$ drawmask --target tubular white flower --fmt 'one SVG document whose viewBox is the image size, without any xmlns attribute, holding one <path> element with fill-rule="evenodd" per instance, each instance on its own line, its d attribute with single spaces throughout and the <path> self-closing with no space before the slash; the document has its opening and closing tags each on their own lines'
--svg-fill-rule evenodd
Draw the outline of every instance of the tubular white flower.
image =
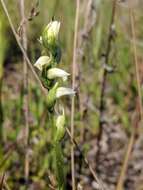
<svg viewBox="0 0 143 190">
<path fill-rule="evenodd" d="M 58 36 L 60 28 L 60 22 L 56 21 L 54 21 L 50 22 L 47 26 L 48 34 L 49 39 L 50 37 L 54 38 L 53 37 L 56 39 L 58 39 Z"/>
<path fill-rule="evenodd" d="M 63 70 L 58 68 L 52 68 L 48 70 L 47 73 L 47 77 L 50 79 L 59 78 L 57 77 L 61 78 L 59 77 L 63 78 L 63 81 L 65 81 L 70 74 Z"/>
<path fill-rule="evenodd" d="M 50 62 L 50 58 L 47 56 L 42 56 L 36 61 L 37 62 L 33 65 L 40 70 L 41 72 L 42 70 L 44 65 L 48 65 Z"/>
<path fill-rule="evenodd" d="M 47 48 L 52 50 L 53 48 L 57 46 L 58 40 L 58 36 L 60 28 L 60 22 L 56 21 L 53 21 L 49 23 L 45 28 L 42 35 L 42 44 Z"/>
<path fill-rule="evenodd" d="M 75 91 L 73 89 L 69 88 L 62 87 L 58 87 L 56 91 L 56 98 L 60 98 L 61 96 L 70 95 L 72 96 L 75 95 Z"/>
</svg>

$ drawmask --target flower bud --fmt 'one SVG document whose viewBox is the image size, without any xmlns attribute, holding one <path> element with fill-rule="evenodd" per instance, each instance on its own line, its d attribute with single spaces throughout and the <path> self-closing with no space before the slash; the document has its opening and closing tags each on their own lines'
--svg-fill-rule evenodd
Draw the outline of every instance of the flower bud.
<svg viewBox="0 0 143 190">
<path fill-rule="evenodd" d="M 36 61 L 37 62 L 33 65 L 41 71 L 43 70 L 43 67 L 47 65 L 47 66 L 51 64 L 50 63 L 51 59 L 47 56 L 42 56 Z"/>
<path fill-rule="evenodd" d="M 56 128 L 55 141 L 59 141 L 64 137 L 65 131 L 65 119 L 64 108 L 63 110 L 63 114 L 58 116 L 56 120 Z"/>
<path fill-rule="evenodd" d="M 73 95 L 71 96 L 75 95 L 75 91 L 72 89 L 71 88 L 59 87 L 58 89 L 57 87 L 56 94 L 56 98 L 60 98 L 62 96 L 69 95 Z"/>
<path fill-rule="evenodd" d="M 58 37 L 58 35 L 60 27 L 60 22 L 56 21 L 53 21 L 49 23 L 44 30 L 42 36 L 42 42 L 45 47 L 51 49 L 57 45 Z"/>
<path fill-rule="evenodd" d="M 48 79 L 53 79 L 58 78 L 58 77 L 63 79 L 63 81 L 67 80 L 67 78 L 70 74 L 63 70 L 58 68 L 52 68 L 47 71 L 47 75 Z"/>
<path fill-rule="evenodd" d="M 49 111 L 52 111 L 54 107 L 56 100 L 56 93 L 58 86 L 58 82 L 57 82 L 52 89 L 49 90 L 47 100 L 47 104 Z"/>
</svg>

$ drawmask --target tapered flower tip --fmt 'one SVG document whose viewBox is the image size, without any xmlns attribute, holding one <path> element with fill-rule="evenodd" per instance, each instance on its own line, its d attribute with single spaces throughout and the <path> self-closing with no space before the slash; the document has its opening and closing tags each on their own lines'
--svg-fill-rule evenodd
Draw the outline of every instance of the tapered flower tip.
<svg viewBox="0 0 143 190">
<path fill-rule="evenodd" d="M 34 66 L 40 70 L 41 72 L 43 68 L 43 66 L 50 64 L 50 58 L 47 56 L 42 56 L 39 58 L 38 59 L 34 65 Z"/>
<path fill-rule="evenodd" d="M 41 45 L 42 43 L 42 36 L 40 36 L 40 38 L 38 40 Z"/>
<path fill-rule="evenodd" d="M 47 76 L 49 79 L 62 78 L 64 82 L 70 74 L 63 70 L 58 68 L 52 68 L 47 71 Z"/>
<path fill-rule="evenodd" d="M 60 22 L 56 21 L 52 21 L 47 25 L 46 29 L 47 28 L 48 33 L 49 37 L 51 36 L 56 38 L 57 40 L 60 28 Z"/>
<path fill-rule="evenodd" d="M 56 94 L 56 98 L 60 98 L 59 97 L 67 95 L 71 95 L 71 96 L 75 95 L 76 92 L 72 89 L 70 88 L 60 87 L 58 88 L 57 89 Z"/>
<path fill-rule="evenodd" d="M 56 121 L 56 125 L 57 129 L 63 127 L 64 127 L 65 123 L 65 115 L 63 111 L 63 114 L 58 116 Z"/>
<path fill-rule="evenodd" d="M 59 115 L 56 120 L 56 128 L 55 141 L 59 141 L 62 140 L 63 137 L 65 133 L 65 119 L 64 108 L 63 111 L 62 115 Z"/>
<path fill-rule="evenodd" d="M 51 48 L 50 49 L 56 46 L 58 41 L 58 36 L 60 28 L 60 22 L 56 21 L 51 21 L 45 28 L 42 35 L 42 41 L 43 45 L 47 48 Z"/>
</svg>

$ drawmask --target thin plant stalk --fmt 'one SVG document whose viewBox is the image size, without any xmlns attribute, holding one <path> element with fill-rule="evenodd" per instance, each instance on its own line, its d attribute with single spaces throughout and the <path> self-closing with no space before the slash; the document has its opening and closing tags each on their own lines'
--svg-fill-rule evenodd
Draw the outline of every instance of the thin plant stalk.
<svg viewBox="0 0 143 190">
<path fill-rule="evenodd" d="M 129 11 L 130 17 L 131 29 L 132 33 L 133 43 L 132 42 L 133 46 L 134 58 L 135 70 L 137 85 L 138 96 L 139 104 L 140 114 L 140 118 L 143 122 L 143 106 L 142 102 L 141 87 L 140 77 L 139 70 L 139 65 L 137 55 L 136 39 L 135 28 L 135 20 L 133 11 L 130 6 L 129 4 Z"/>
<path fill-rule="evenodd" d="M 4 183 L 5 173 L 3 173 L 0 180 L 0 190 L 2 190 L 4 185 Z"/>
<path fill-rule="evenodd" d="M 25 127 L 25 144 L 26 148 L 25 157 L 25 179 L 29 180 L 28 179 L 29 175 L 29 158 L 27 148 L 28 150 L 28 146 L 29 130 L 29 126 L 28 117 L 29 113 L 28 98 L 28 69 L 26 61 L 24 55 L 23 58 L 23 86 L 24 90 L 23 99 L 23 107 Z M 26 52 L 27 50 L 27 25 L 25 15 L 25 2 L 24 0 L 20 0 L 20 7 L 21 17 L 23 22 L 22 29 L 22 34 L 21 39 L 22 37 L 22 43 L 25 50 Z"/>
<path fill-rule="evenodd" d="M 97 141 L 98 145 L 97 143 L 98 148 L 96 156 L 96 161 L 97 163 L 99 158 L 100 152 L 100 142 L 102 137 L 103 129 L 103 116 L 105 108 L 104 106 L 105 104 L 104 100 L 105 98 L 105 93 L 107 81 L 108 71 L 105 67 L 103 71 L 103 76 L 101 86 L 101 94 L 99 108 L 99 133 L 97 139 Z M 113 39 L 113 27 L 115 20 L 116 6 L 117 0 L 113 0 L 112 11 L 111 21 L 109 27 L 108 37 L 107 41 L 107 45 L 104 58 L 105 60 L 105 64 L 108 65 L 109 63 L 109 58 L 111 51 L 111 46 L 112 48 L 111 44 Z"/>
<path fill-rule="evenodd" d="M 129 12 L 131 26 L 131 30 L 133 41 L 132 40 L 133 48 L 134 62 L 135 66 L 135 70 L 137 85 L 138 96 L 139 108 L 140 120 L 143 121 L 143 107 L 142 103 L 141 88 L 139 72 L 139 65 L 137 57 L 136 39 L 135 28 L 135 23 L 134 14 L 130 4 L 128 0 Z M 129 159 L 131 156 L 131 152 L 132 154 L 133 147 L 135 143 L 135 138 L 138 131 L 137 131 L 138 129 L 135 125 L 134 128 L 132 130 L 132 134 L 131 134 L 127 148 L 127 149 L 123 163 L 120 174 L 117 184 L 116 190 L 122 190 L 123 188 L 125 178 L 127 169 L 128 169 Z"/>
<path fill-rule="evenodd" d="M 133 146 L 135 141 L 135 131 L 133 130 L 127 146 L 126 153 L 125 155 L 123 164 L 121 170 L 119 178 L 117 185 L 116 190 L 123 190 L 123 185 L 126 173 L 128 166 L 129 161 L 132 151 Z"/>
<path fill-rule="evenodd" d="M 80 117 L 81 120 L 83 120 L 81 130 L 80 137 L 81 135 L 81 142 L 85 141 L 84 140 L 84 134 L 85 130 L 84 123 L 84 118 L 86 117 L 85 110 L 89 109 L 87 104 L 83 102 L 82 98 L 82 93 L 80 88 L 82 83 L 82 64 L 85 62 L 84 59 L 86 52 L 86 50 L 89 44 L 89 42 L 91 39 L 91 35 L 96 23 L 96 11 L 95 4 L 94 0 L 89 0 L 88 3 L 87 3 L 84 5 L 85 7 L 83 12 L 82 15 L 84 18 L 83 28 L 80 29 L 78 37 L 78 51 L 83 53 L 79 53 L 77 56 L 78 64 L 78 69 L 76 75 L 78 78 L 76 81 L 76 86 L 78 86 L 77 93 L 78 108 L 81 116 Z"/>
<path fill-rule="evenodd" d="M 1 140 L 0 141 L 4 140 L 3 139 L 3 116 L 4 118 L 3 112 L 2 99 L 2 89 L 3 79 L 4 78 L 0 77 L 0 138 Z"/>
<path fill-rule="evenodd" d="M 77 42 L 78 30 L 79 16 L 80 0 L 76 0 L 76 13 L 75 20 L 74 37 L 73 54 L 72 71 L 72 87 L 74 90 L 75 86 L 75 82 L 76 72 L 77 64 L 76 62 L 77 58 L 76 54 L 77 46 Z M 72 145 L 71 148 L 71 166 L 72 182 L 72 189 L 74 190 L 76 189 L 75 184 L 75 168 L 74 151 L 74 145 Z M 71 108 L 71 137 L 74 138 L 74 121 L 75 105 L 75 98 L 73 95 L 72 99 Z"/>
<path fill-rule="evenodd" d="M 4 186 L 6 190 L 11 190 L 5 178 L 4 180 Z"/>
</svg>

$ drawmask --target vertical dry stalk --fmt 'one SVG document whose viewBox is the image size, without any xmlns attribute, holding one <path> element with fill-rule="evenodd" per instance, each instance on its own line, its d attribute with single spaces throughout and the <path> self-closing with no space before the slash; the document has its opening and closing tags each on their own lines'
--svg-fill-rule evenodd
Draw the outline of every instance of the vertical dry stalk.
<svg viewBox="0 0 143 190">
<path fill-rule="evenodd" d="M 0 80 L 0 141 L 4 140 L 3 139 L 3 118 L 4 120 L 3 116 L 4 118 L 3 111 L 2 98 L 2 89 L 3 77 L 1 77 Z"/>
<path fill-rule="evenodd" d="M 23 106 L 24 115 L 25 131 L 25 144 L 26 148 L 25 159 L 25 178 L 28 179 L 29 173 L 29 158 L 27 148 L 28 150 L 28 146 L 29 130 L 28 113 L 29 108 L 28 103 L 28 70 L 26 61 L 24 55 L 23 58 L 23 84 L 24 88 L 23 103 L 24 101 Z M 25 9 L 25 5 L 23 4 L 25 4 L 24 0 L 20 0 L 20 7 L 21 17 L 23 22 L 22 29 L 22 43 L 25 50 L 26 52 L 27 50 L 27 41 L 26 26 Z"/>
<path fill-rule="evenodd" d="M 86 49 L 88 45 L 92 31 L 95 25 L 96 21 L 96 12 L 95 7 L 94 0 L 89 0 L 88 3 L 86 1 L 83 15 L 84 17 L 84 22 L 83 27 L 80 31 L 79 35 L 78 52 L 80 52 L 77 57 L 78 63 L 78 68 L 77 75 L 79 80 L 77 82 L 76 86 L 78 87 L 78 91 L 79 107 L 81 115 L 83 116 L 83 109 L 82 95 L 80 91 L 80 85 L 82 78 L 82 71 L 81 73 L 82 68 L 81 66 L 84 60 Z M 84 110 L 86 109 L 85 107 Z"/>
<path fill-rule="evenodd" d="M 103 73 L 103 77 L 101 85 L 101 93 L 99 109 L 99 115 L 100 113 L 99 118 L 100 118 L 99 125 L 99 132 L 97 140 L 98 151 L 97 152 L 96 161 L 97 163 L 99 158 L 100 152 L 100 143 L 103 131 L 103 121 L 104 107 L 105 109 L 104 104 L 105 93 L 107 80 L 108 71 L 105 66 Z M 114 35 L 113 37 L 114 30 L 113 32 L 114 24 L 116 9 L 116 4 L 117 0 L 113 0 L 112 13 L 111 20 L 109 28 L 108 38 L 107 41 L 107 45 L 104 57 L 105 61 L 105 65 L 108 65 L 109 63 L 109 58 L 111 50 L 111 45 Z"/>
<path fill-rule="evenodd" d="M 137 85 L 138 96 L 139 108 L 140 120 L 143 121 L 143 108 L 142 103 L 141 88 L 139 72 L 139 68 L 137 56 L 136 40 L 135 27 L 135 23 L 134 14 L 130 4 L 128 0 L 129 8 L 129 13 L 131 26 L 131 30 L 133 41 L 133 50 L 134 58 L 135 70 Z M 135 125 L 133 129 L 132 128 L 132 133 L 128 144 L 126 153 L 121 170 L 117 185 L 116 190 L 121 190 L 123 189 L 124 181 L 125 177 L 129 162 L 129 157 L 130 159 L 131 155 L 135 141 L 135 139 L 137 132 L 137 128 Z"/>
<path fill-rule="evenodd" d="M 3 173 L 0 180 L 0 190 L 2 190 L 4 185 L 5 173 Z"/>
<path fill-rule="evenodd" d="M 139 67 L 137 55 L 136 41 L 135 26 L 135 20 L 133 11 L 130 6 L 129 4 L 129 9 L 130 19 L 131 27 L 133 42 L 133 47 L 134 57 L 135 71 L 136 75 L 137 87 L 138 94 L 139 106 L 140 116 L 140 118 L 143 122 L 143 106 L 142 102 L 141 87 L 140 78 L 139 71 Z"/>
<path fill-rule="evenodd" d="M 132 150 L 135 140 L 135 131 L 133 130 L 127 146 L 126 154 L 124 160 L 121 170 L 118 182 L 117 181 L 117 185 L 116 190 L 123 190 L 123 185 L 127 169 L 129 161 L 130 155 L 131 157 Z"/>
<path fill-rule="evenodd" d="M 78 30 L 79 16 L 80 0 L 76 0 L 76 10 L 75 23 L 74 34 L 74 38 L 73 55 L 72 72 L 72 87 L 74 90 L 75 86 L 76 71 L 77 65 L 76 61 L 77 59 L 76 53 L 77 45 L 77 40 Z M 71 163 L 72 179 L 72 188 L 73 190 L 77 189 L 75 187 L 75 171 L 74 150 L 74 145 L 71 145 Z M 75 104 L 75 99 L 74 95 L 72 99 L 71 110 L 71 137 L 74 138 L 74 120 Z"/>
<path fill-rule="evenodd" d="M 5 178 L 4 180 L 4 186 L 6 190 L 11 190 Z"/>
</svg>

